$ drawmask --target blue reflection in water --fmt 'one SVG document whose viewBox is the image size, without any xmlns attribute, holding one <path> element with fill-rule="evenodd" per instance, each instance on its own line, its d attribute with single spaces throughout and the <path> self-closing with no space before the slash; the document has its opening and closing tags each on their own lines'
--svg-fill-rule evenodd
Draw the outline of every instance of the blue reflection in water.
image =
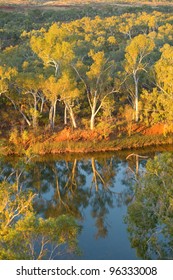
<svg viewBox="0 0 173 280">
<path fill-rule="evenodd" d="M 134 249 L 131 248 L 130 243 L 128 238 L 127 227 L 124 221 L 124 217 L 127 212 L 127 207 L 123 204 L 118 207 L 116 202 L 117 198 L 117 193 L 122 193 L 126 190 L 127 186 L 123 185 L 122 181 L 123 182 L 127 166 L 120 163 L 119 165 L 118 172 L 114 178 L 113 187 L 112 191 L 116 193 L 114 194 L 112 193 L 114 203 L 114 207 L 108 209 L 108 213 L 106 217 L 106 223 L 108 228 L 108 232 L 106 238 L 95 238 L 97 230 L 96 228 L 95 221 L 91 215 L 92 209 L 91 205 L 86 208 L 84 213 L 85 219 L 83 223 L 83 229 L 81 234 L 79 237 L 79 245 L 83 252 L 82 259 L 100 259 L 105 260 L 109 259 L 112 260 L 137 259 L 137 257 Z M 90 175 L 87 179 L 86 186 L 90 187 L 91 183 L 91 179 Z"/>
</svg>

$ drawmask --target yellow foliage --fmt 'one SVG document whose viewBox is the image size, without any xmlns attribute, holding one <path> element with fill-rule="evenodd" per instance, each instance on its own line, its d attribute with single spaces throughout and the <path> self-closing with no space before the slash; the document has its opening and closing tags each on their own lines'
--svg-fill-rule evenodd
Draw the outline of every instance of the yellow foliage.
<svg viewBox="0 0 173 280">
<path fill-rule="evenodd" d="M 142 61 L 144 57 L 151 53 L 155 46 L 154 42 L 151 38 L 146 35 L 142 34 L 140 34 L 132 39 L 130 42 L 130 43 L 126 48 L 126 55 L 125 55 L 127 63 L 126 64 L 126 71 L 128 72 L 138 67 L 142 67 Z"/>
<path fill-rule="evenodd" d="M 172 95 L 173 89 L 173 79 L 172 81 L 173 73 L 173 47 L 168 44 L 165 44 L 161 50 L 162 54 L 161 58 L 160 59 L 155 65 L 156 77 L 159 84 L 162 88 L 163 90 Z"/>
<path fill-rule="evenodd" d="M 79 95 L 79 91 L 76 86 L 76 83 L 70 76 L 67 72 L 63 72 L 61 77 L 59 79 L 55 78 L 57 77 L 51 76 L 46 80 L 45 79 L 44 86 L 45 94 L 50 101 L 53 101 L 58 98 L 56 97 L 59 95 L 62 101 L 63 100 L 70 100 L 74 98 Z"/>
<path fill-rule="evenodd" d="M 17 145 L 19 144 L 19 138 L 18 140 L 19 137 L 17 128 L 14 128 L 10 134 L 9 141 L 14 144 Z"/>
<path fill-rule="evenodd" d="M 107 40 L 109 42 L 107 43 L 113 44 L 117 44 L 117 42 L 114 36 L 109 36 Z"/>
<path fill-rule="evenodd" d="M 22 143 L 25 145 L 26 143 L 30 138 L 28 131 L 24 130 L 21 134 Z"/>
<path fill-rule="evenodd" d="M 10 68 L 12 67 L 7 68 L 7 67 L 0 66 L 0 94 L 1 94 L 6 91 L 8 90 L 8 86 L 11 79 L 17 75 L 17 71 L 16 68 Z"/>
<path fill-rule="evenodd" d="M 36 34 L 31 35 L 30 44 L 32 49 L 43 61 L 46 64 L 52 65 L 53 62 L 53 64 L 62 62 L 65 63 L 69 63 L 74 57 L 73 46 L 72 42 L 68 41 L 70 37 L 70 33 L 69 31 L 64 25 L 60 26 L 60 24 L 54 23 L 49 29 L 47 32 L 41 30 Z"/>
<path fill-rule="evenodd" d="M 23 70 L 26 70 L 29 64 L 29 62 L 25 61 L 24 61 L 22 66 Z"/>
<path fill-rule="evenodd" d="M 100 74 L 104 65 L 105 65 L 106 61 L 103 50 L 96 53 L 92 50 L 90 50 L 89 55 L 93 60 L 93 64 L 91 65 L 90 70 L 86 73 L 87 75 L 90 79 L 97 78 Z"/>
</svg>

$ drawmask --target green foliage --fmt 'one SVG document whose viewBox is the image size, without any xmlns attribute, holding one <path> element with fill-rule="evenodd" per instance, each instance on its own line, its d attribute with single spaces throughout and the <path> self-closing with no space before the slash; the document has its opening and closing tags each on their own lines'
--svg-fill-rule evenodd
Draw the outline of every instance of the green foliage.
<svg viewBox="0 0 173 280">
<path fill-rule="evenodd" d="M 63 215 L 56 218 L 43 219 L 38 217 L 34 211 L 33 205 L 36 195 L 30 191 L 22 190 L 21 186 L 17 184 L 12 185 L 5 181 L 0 182 L 0 198 L 1 202 L 0 211 L 0 259 L 34 259 L 55 258 L 55 256 L 61 252 L 61 245 L 66 244 L 71 251 L 77 252 L 77 236 L 80 229 L 75 220 L 75 219 L 67 215 Z"/>
<path fill-rule="evenodd" d="M 172 236 L 173 205 L 172 202 L 173 190 L 172 186 L 173 180 L 173 176 L 172 172 L 173 168 L 173 159 L 172 154 L 165 153 L 157 156 L 152 160 L 148 160 L 146 167 L 146 171 L 144 175 L 140 177 L 135 187 L 134 194 L 134 199 L 128 210 L 128 214 L 127 218 L 130 237 L 132 244 L 137 250 L 139 256 L 145 259 L 155 258 L 158 259 L 172 259 L 172 252 L 170 249 L 173 243 Z"/>
<path fill-rule="evenodd" d="M 74 252 L 77 252 L 77 244 L 76 237 L 78 233 L 78 227 L 74 219 L 71 217 L 63 215 L 56 219 L 52 218 L 45 220 L 41 218 L 38 218 L 33 214 L 27 215 L 24 219 L 20 219 L 13 228 L 6 230 L 5 234 L 1 235 L 1 248 L 0 259 L 38 259 L 42 259 L 50 257 L 55 258 L 56 255 L 62 253 L 61 245 L 68 244 L 69 249 Z"/>
</svg>

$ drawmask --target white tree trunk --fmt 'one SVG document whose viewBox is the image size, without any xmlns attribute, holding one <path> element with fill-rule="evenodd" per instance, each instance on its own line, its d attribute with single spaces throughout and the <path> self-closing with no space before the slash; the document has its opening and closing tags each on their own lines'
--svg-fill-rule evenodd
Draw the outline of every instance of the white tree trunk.
<svg viewBox="0 0 173 280">
<path fill-rule="evenodd" d="M 32 118 L 33 122 L 33 128 L 37 128 L 37 93 L 35 92 L 32 94 L 34 98 L 34 109 Z"/>
<path fill-rule="evenodd" d="M 67 125 L 67 106 L 65 104 L 64 111 L 64 125 Z"/>
<path fill-rule="evenodd" d="M 54 130 L 55 124 L 56 112 L 56 108 L 57 100 L 54 102 L 53 109 L 53 116 L 52 127 Z"/>
<path fill-rule="evenodd" d="M 65 105 L 67 109 L 68 109 L 72 124 L 73 128 L 77 128 L 77 126 L 74 114 L 72 107 L 72 106 L 66 103 Z"/>
<path fill-rule="evenodd" d="M 95 125 L 95 116 L 92 112 L 90 122 L 90 129 L 93 130 Z"/>
<path fill-rule="evenodd" d="M 139 109 L 138 105 L 139 99 L 138 84 L 138 79 L 136 75 L 136 73 L 132 76 L 134 77 L 135 89 L 135 121 L 138 122 L 139 120 Z"/>
<path fill-rule="evenodd" d="M 52 103 L 49 111 L 49 119 L 50 127 L 53 128 L 53 105 Z"/>
<path fill-rule="evenodd" d="M 94 96 L 93 102 L 91 110 L 90 126 L 90 129 L 93 130 L 95 126 L 95 122 L 96 108 L 97 103 L 96 96 Z"/>
</svg>

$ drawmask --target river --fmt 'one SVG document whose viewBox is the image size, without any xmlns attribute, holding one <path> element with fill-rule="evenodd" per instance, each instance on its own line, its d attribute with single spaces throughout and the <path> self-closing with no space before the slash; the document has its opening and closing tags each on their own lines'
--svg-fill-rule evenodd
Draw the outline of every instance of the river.
<svg viewBox="0 0 173 280">
<path fill-rule="evenodd" d="M 65 251 L 55 257 L 55 259 L 112 260 L 132 260 L 141 259 L 144 254 L 140 253 L 140 249 L 133 243 L 129 233 L 128 214 L 128 206 L 133 203 L 134 193 L 133 188 L 137 177 L 141 176 L 145 171 L 145 165 L 148 159 L 154 157 L 159 151 L 142 152 L 142 157 L 135 156 L 136 152 L 132 152 L 132 155 L 127 159 L 126 158 L 131 152 L 126 152 L 121 154 L 113 153 L 108 153 L 85 155 L 67 155 L 42 157 L 34 157 L 28 160 L 20 160 L 16 158 L 1 159 L 1 170 L 0 181 L 7 180 L 12 184 L 17 180 L 24 189 L 30 188 L 38 195 L 35 204 L 35 210 L 39 216 L 45 219 L 52 217 L 53 218 L 66 214 L 71 215 L 81 227 L 81 232 L 77 235 L 80 254 L 76 254 Z M 150 257 L 157 260 L 157 254 L 153 251 Z"/>
</svg>

